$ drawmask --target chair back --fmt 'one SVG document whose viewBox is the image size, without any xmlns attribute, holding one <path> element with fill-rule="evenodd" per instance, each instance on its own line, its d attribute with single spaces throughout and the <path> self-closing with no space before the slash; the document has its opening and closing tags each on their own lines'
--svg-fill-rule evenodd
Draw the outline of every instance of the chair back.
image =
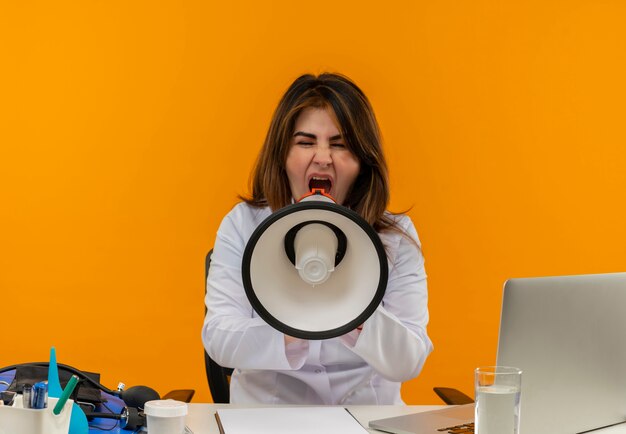
<svg viewBox="0 0 626 434">
<path fill-rule="evenodd" d="M 233 371 L 233 368 L 226 368 L 221 366 L 211 359 L 205 349 L 204 353 L 205 363 L 205 367 L 208 383 L 213 400 L 214 403 L 230 403 L 229 381 Z M 206 284 L 209 272 L 211 262 L 211 258 L 213 250 L 211 249 L 207 254 L 205 260 L 205 295 L 208 288 Z M 205 315 L 206 313 L 206 306 L 205 308 Z"/>
</svg>

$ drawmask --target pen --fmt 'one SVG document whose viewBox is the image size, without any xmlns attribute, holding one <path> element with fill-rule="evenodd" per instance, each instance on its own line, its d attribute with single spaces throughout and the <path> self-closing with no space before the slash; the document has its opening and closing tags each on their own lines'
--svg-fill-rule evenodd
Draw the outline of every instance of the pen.
<svg viewBox="0 0 626 434">
<path fill-rule="evenodd" d="M 31 407 L 37 409 L 42 409 L 47 407 L 48 389 L 47 381 L 43 381 L 35 384 L 32 390 Z"/>
<path fill-rule="evenodd" d="M 65 404 L 77 385 L 79 379 L 77 375 L 72 375 L 55 406 L 53 410 L 53 415 L 59 415 L 63 409 Z"/>
<path fill-rule="evenodd" d="M 31 408 L 32 406 L 32 385 L 26 383 L 23 387 L 23 408 Z"/>
</svg>

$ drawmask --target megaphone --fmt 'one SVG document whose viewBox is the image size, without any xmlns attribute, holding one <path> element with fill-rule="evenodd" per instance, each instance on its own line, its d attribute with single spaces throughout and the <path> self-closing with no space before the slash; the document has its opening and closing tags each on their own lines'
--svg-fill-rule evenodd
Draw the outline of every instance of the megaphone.
<svg viewBox="0 0 626 434">
<path fill-rule="evenodd" d="M 358 213 L 338 204 L 321 189 L 315 189 L 294 204 L 284 207 L 270 215 L 256 228 L 245 248 L 242 263 L 242 277 L 246 295 L 255 311 L 271 326 L 289 336 L 310 340 L 328 339 L 348 333 L 359 326 L 372 315 L 384 296 L 388 275 L 387 259 L 383 244 L 374 229 Z"/>
</svg>

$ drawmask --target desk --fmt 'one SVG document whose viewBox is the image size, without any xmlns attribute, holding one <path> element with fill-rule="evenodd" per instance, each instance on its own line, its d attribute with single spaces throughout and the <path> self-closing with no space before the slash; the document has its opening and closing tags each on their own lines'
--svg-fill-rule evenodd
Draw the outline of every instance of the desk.
<svg viewBox="0 0 626 434">
<path fill-rule="evenodd" d="M 215 411 L 220 408 L 241 408 L 253 406 L 238 406 L 226 404 L 194 404 L 189 404 L 189 413 L 187 417 L 187 426 L 196 434 L 220 434 L 214 415 Z M 362 425 L 367 428 L 369 420 L 379 419 L 432 410 L 444 407 L 435 405 L 427 406 L 347 406 L 349 410 Z M 105 432 L 112 434 L 129 434 L 133 432 L 120 429 L 118 424 L 114 421 L 109 419 L 97 419 L 102 427 L 110 429 L 105 431 L 90 428 L 90 434 L 101 434 Z M 622 424 L 600 430 L 594 431 L 594 434 L 626 434 L 626 424 Z M 109 404 L 116 413 L 124 406 L 118 398 L 110 397 Z M 13 374 L 2 373 L 0 379 L 8 383 L 12 380 Z M 370 433 L 382 433 L 375 430 L 369 430 Z M 6 386 L 0 385 L 0 390 L 4 390 Z M 256 407 L 267 407 L 258 404 Z"/>
<path fill-rule="evenodd" d="M 194 434 L 219 434 L 219 430 L 214 415 L 216 410 L 222 408 L 235 408 L 268 407 L 263 405 L 253 406 L 249 406 L 222 404 L 189 404 L 189 413 L 187 417 L 187 426 L 192 430 Z M 368 422 L 372 420 L 396 416 L 441 408 L 443 406 L 389 406 L 346 406 L 353 415 L 363 426 L 367 428 Z M 381 431 L 369 430 L 369 432 L 374 433 L 381 434 Z"/>
<path fill-rule="evenodd" d="M 219 434 L 219 430 L 214 415 L 216 409 L 223 408 L 244 408 L 253 406 L 233 406 L 226 404 L 189 404 L 189 413 L 187 417 L 187 426 L 192 430 L 194 434 Z M 360 423 L 367 428 L 369 420 L 372 420 L 409 414 L 441 408 L 444 406 L 427 406 L 346 406 L 349 410 Z M 626 434 L 626 424 L 622 424 L 616 426 L 595 431 L 593 433 L 604 434 Z M 370 433 L 374 433 L 381 434 L 381 431 L 369 430 Z"/>
</svg>

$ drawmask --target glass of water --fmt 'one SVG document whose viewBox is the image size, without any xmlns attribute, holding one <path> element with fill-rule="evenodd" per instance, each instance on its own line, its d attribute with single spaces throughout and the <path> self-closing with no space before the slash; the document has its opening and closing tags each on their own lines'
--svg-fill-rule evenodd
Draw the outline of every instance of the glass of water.
<svg viewBox="0 0 626 434">
<path fill-rule="evenodd" d="M 475 374 L 475 434 L 519 434 L 520 416 L 521 381 L 522 371 L 514 367 L 498 366 L 476 367 Z"/>
</svg>

